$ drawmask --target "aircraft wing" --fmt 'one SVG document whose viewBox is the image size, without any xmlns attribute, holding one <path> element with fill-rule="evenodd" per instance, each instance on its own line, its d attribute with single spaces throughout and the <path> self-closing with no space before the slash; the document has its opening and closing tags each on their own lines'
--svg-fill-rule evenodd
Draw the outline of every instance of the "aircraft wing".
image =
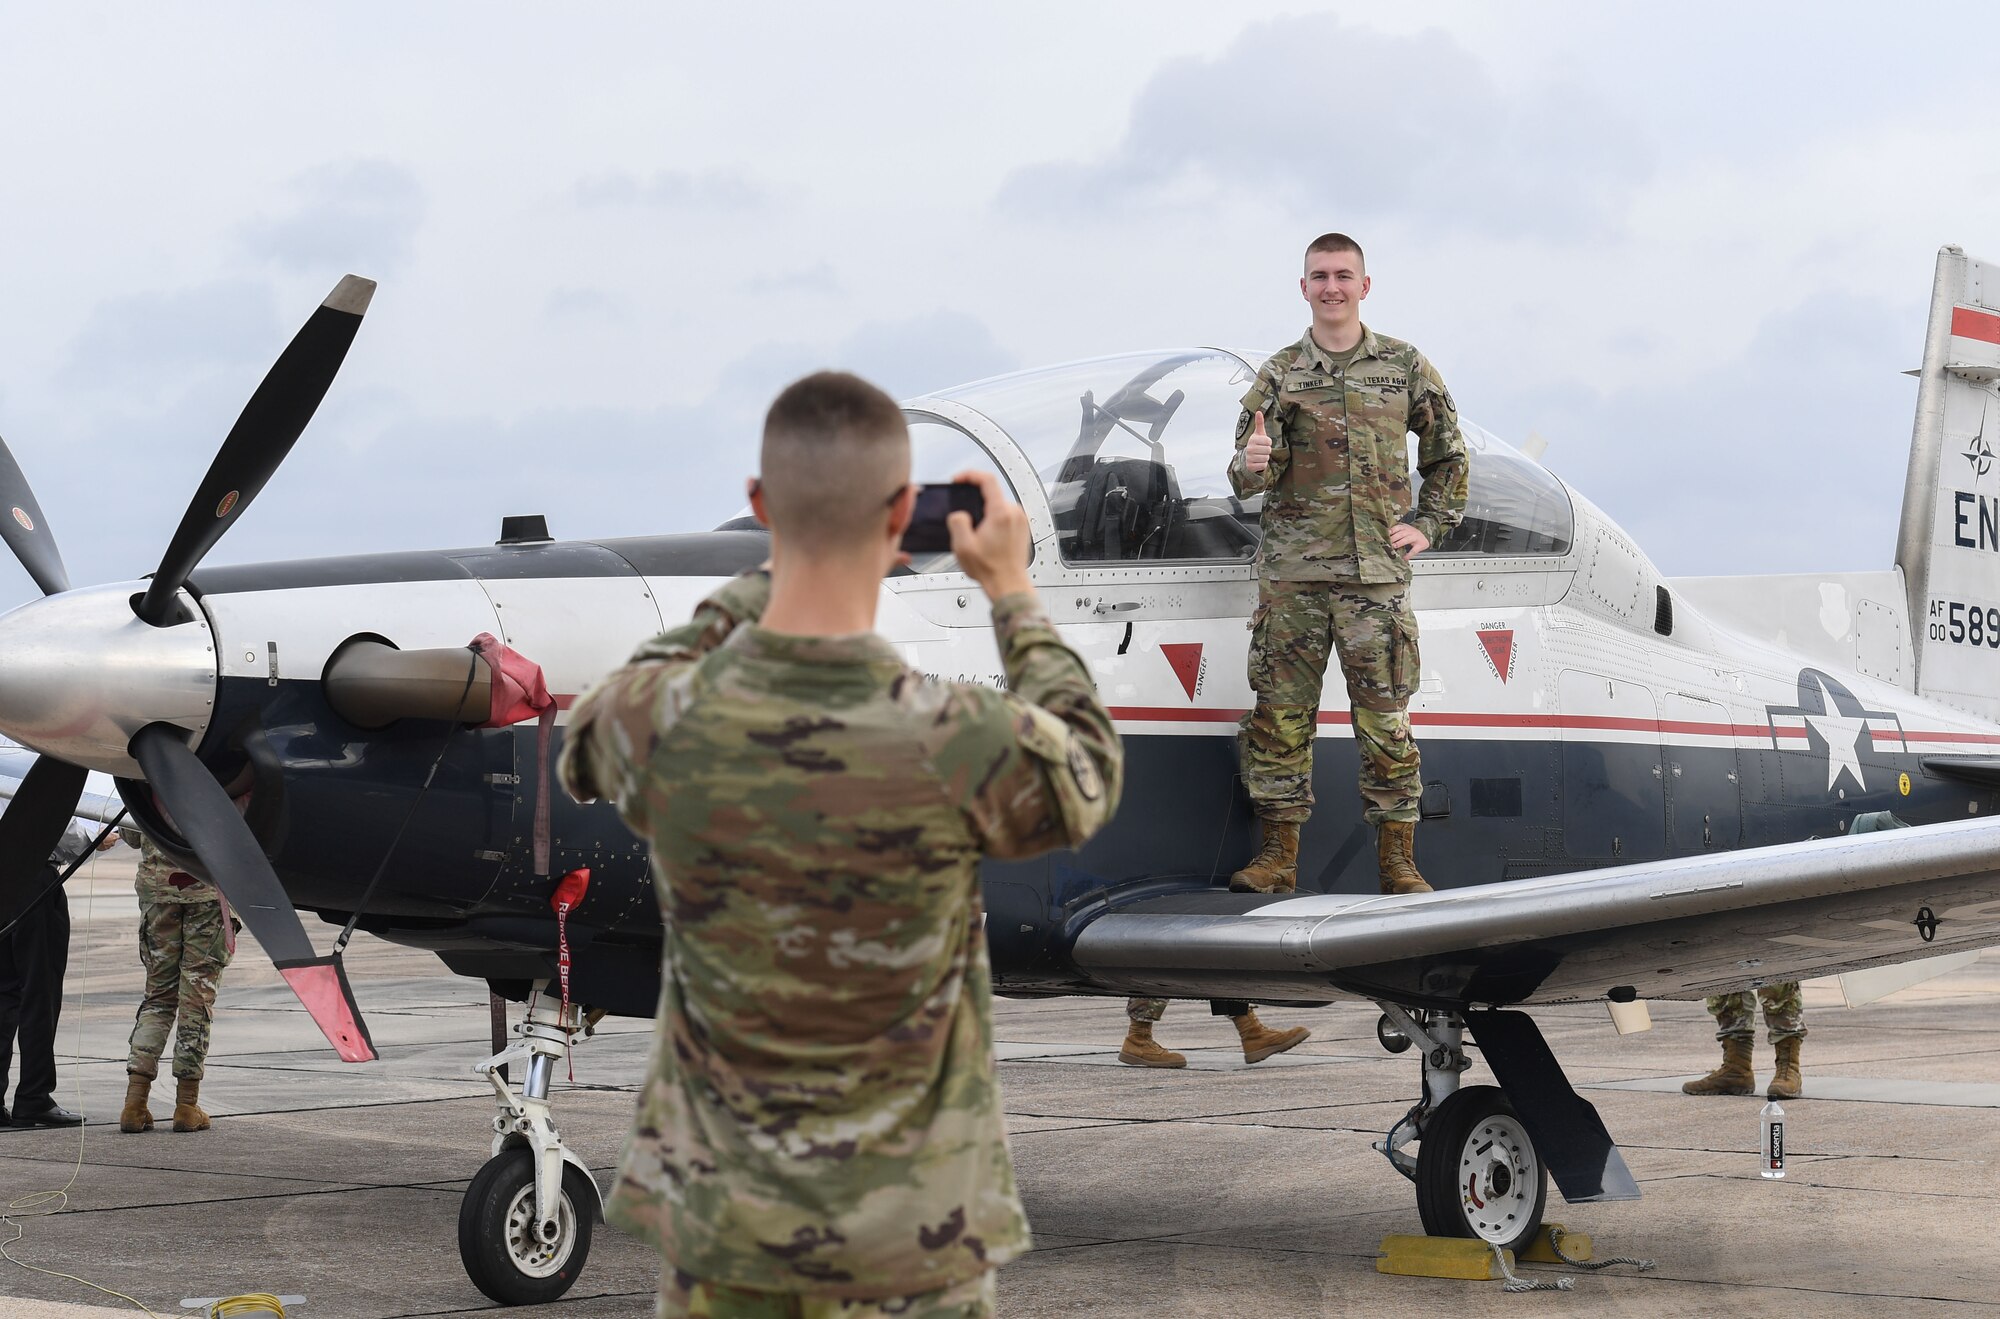
<svg viewBox="0 0 2000 1319">
<path fill-rule="evenodd" d="M 2000 817 L 1832 838 L 1401 897 L 1237 894 L 1213 891 L 1149 897 L 1114 906 L 1084 925 L 1072 946 L 1074 964 L 1107 992 L 1305 1002 L 1351 995 L 1433 1007 L 1563 1003 L 1602 998 L 1685 999 L 1760 984 L 1850 971 L 2000 944 Z"/>
</svg>

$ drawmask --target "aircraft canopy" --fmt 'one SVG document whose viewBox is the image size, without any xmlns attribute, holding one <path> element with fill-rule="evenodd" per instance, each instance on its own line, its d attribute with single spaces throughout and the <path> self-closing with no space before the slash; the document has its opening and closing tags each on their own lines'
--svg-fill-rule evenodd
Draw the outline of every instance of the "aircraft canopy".
<svg viewBox="0 0 2000 1319">
<path fill-rule="evenodd" d="M 1256 556 L 1262 496 L 1238 500 L 1226 479 L 1242 395 L 1249 389 L 1259 357 L 1212 348 L 1106 357 L 991 378 L 930 396 L 969 408 L 989 420 L 1000 435 L 961 425 L 952 408 L 927 409 L 922 398 L 910 403 L 916 481 L 943 481 L 971 466 L 998 469 L 1024 503 L 1045 502 L 1063 562 L 1081 565 L 1128 561 L 1247 563 Z M 1462 424 L 1472 461 L 1466 520 L 1427 555 L 1545 556 L 1567 554 L 1574 533 L 1570 499 L 1558 479 L 1480 426 Z M 1014 478 L 1031 471 L 1042 488 L 1025 493 Z M 948 555 L 916 569 L 936 572 L 950 567 Z M 1001 441 L 1011 442 L 1019 456 L 987 452 Z"/>
</svg>

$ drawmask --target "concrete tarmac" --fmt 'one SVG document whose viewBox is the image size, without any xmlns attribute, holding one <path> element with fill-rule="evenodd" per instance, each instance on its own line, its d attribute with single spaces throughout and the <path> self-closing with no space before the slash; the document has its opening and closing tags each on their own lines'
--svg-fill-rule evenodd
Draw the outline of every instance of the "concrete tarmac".
<svg viewBox="0 0 2000 1319">
<path fill-rule="evenodd" d="M 1504 1294 L 1501 1285 L 1381 1276 L 1373 1262 L 1384 1234 L 1420 1232 L 1411 1187 L 1368 1147 L 1414 1100 L 1418 1064 L 1378 1048 L 1372 1006 L 1266 1010 L 1269 1023 L 1311 1025 L 1314 1037 L 1293 1053 L 1245 1067 L 1228 1024 L 1196 1003 L 1176 1004 L 1157 1034 L 1191 1059 L 1182 1073 L 1122 1068 L 1114 1055 L 1125 1024 L 1121 1002 L 1077 998 L 1000 1004 L 997 1028 L 1013 1151 L 1038 1248 L 1001 1272 L 1002 1314 L 1010 1316 L 1740 1315 L 2000 1315 L 2000 951 L 1948 976 L 1849 1012 L 1831 985 L 1808 986 L 1807 1097 L 1788 1106 L 1792 1159 L 1785 1181 L 1757 1176 L 1758 1098 L 1688 1099 L 1677 1082 L 1714 1064 L 1713 1028 L 1699 1004 L 1653 1004 L 1654 1030 L 1619 1038 L 1601 1005 L 1535 1013 L 1572 1080 L 1602 1113 L 1645 1193 L 1639 1202 L 1567 1207 L 1551 1187 L 1547 1218 L 1593 1236 L 1600 1254 L 1651 1256 L 1659 1267 L 1578 1275 L 1573 1293 Z M 132 1296 L 159 1315 L 190 1315 L 182 1302 L 253 1291 L 302 1296 L 301 1319 L 414 1319 L 496 1309 L 465 1279 L 454 1248 L 460 1193 L 486 1156 L 492 1099 L 469 1067 L 489 1051 L 485 986 L 450 976 L 433 957 L 358 936 L 348 967 L 384 1060 L 364 1067 L 339 1064 L 248 938 L 224 980 L 203 1100 L 217 1124 L 209 1133 L 170 1133 L 171 1084 L 154 1088 L 155 1133 L 118 1133 L 126 1038 L 139 988 L 130 852 L 118 848 L 72 882 L 73 947 L 61 1041 L 61 1101 L 93 1119 L 80 1131 L 0 1130 L 0 1318 L 59 1319 L 139 1310 L 84 1283 Z M 556 1116 L 565 1136 L 608 1187 L 650 1037 L 650 1022 L 609 1021 L 557 1087 Z M 565 1301 L 515 1314 L 590 1319 L 651 1316 L 655 1257 L 619 1232 L 601 1227 L 584 1274 Z M 1529 1266 L 1524 1275 L 1545 1280 L 1567 1270 Z M 1759 1039 L 1760 1078 L 1769 1075 L 1770 1047 Z"/>
</svg>

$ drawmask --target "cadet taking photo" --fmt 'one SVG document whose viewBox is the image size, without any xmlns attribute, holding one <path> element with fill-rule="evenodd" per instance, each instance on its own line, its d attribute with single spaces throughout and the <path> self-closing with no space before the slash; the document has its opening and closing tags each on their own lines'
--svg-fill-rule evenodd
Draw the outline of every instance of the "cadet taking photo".
<svg viewBox="0 0 2000 1319">
<path fill-rule="evenodd" d="M 1122 782 L 1122 747 L 1083 663 L 1059 638 L 1028 578 L 1028 519 L 991 473 L 961 473 L 962 494 L 943 520 L 952 554 L 987 596 L 1009 691 L 927 679 L 873 631 L 882 578 L 899 564 L 917 501 L 907 424 L 892 399 L 856 376 L 823 372 L 786 388 L 767 413 L 751 507 L 771 532 L 770 567 L 733 579 L 700 606 L 691 622 L 648 643 L 577 704 L 560 764 L 564 785 L 582 802 L 606 796 L 650 849 L 666 933 L 654 1059 L 606 1216 L 663 1254 L 660 1316 L 825 1313 L 966 1319 L 993 1313 L 995 1269 L 1030 1246 L 1004 1135 L 992 1044 L 990 967 L 976 870 L 981 857 L 1024 858 L 1084 843 L 1116 810 Z"/>
</svg>

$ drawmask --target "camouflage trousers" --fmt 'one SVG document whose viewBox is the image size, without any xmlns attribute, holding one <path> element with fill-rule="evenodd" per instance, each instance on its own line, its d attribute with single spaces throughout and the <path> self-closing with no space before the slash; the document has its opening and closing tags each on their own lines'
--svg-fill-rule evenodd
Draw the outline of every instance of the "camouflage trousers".
<svg viewBox="0 0 2000 1319">
<path fill-rule="evenodd" d="M 1128 1019 L 1135 1023 L 1155 1024 L 1161 1022 L 1170 1000 L 1159 998 L 1133 997 L 1128 999 L 1127 1008 Z M 1228 1000 L 1211 1000 L 1210 1005 L 1211 1015 L 1233 1018 L 1239 1017 L 1250 1011 L 1252 1005 L 1244 1001 Z"/>
<path fill-rule="evenodd" d="M 694 1278 L 669 1265 L 663 1269 L 657 1308 L 658 1319 L 890 1319 L 991 1319 L 996 1304 L 996 1272 L 990 1269 L 976 1278 L 935 1291 L 893 1298 L 857 1299 L 752 1291 Z"/>
<path fill-rule="evenodd" d="M 1769 1040 L 1774 1044 L 1790 1038 L 1802 1038 L 1808 1033 L 1803 1021 L 1802 996 L 1799 982 L 1783 982 L 1762 987 L 1754 994 L 1741 992 L 1712 996 L 1705 1000 L 1706 1009 L 1717 1019 L 1717 1040 L 1754 1039 L 1754 1010 L 1761 1003 Z"/>
<path fill-rule="evenodd" d="M 204 1075 L 213 1006 L 222 971 L 230 960 L 226 919 L 220 902 L 145 902 L 141 903 L 140 956 L 146 973 L 144 994 L 130 1039 L 128 1073 L 155 1077 L 169 1035 L 179 1018 L 171 1072 L 178 1078 L 199 1079 Z"/>
<path fill-rule="evenodd" d="M 1244 783 L 1260 817 L 1302 824 L 1311 814 L 1313 743 L 1328 657 L 1338 655 L 1351 707 L 1366 821 L 1416 821 L 1421 793 L 1420 756 L 1410 731 L 1407 704 L 1419 682 L 1418 626 L 1403 583 L 1260 581 L 1258 605 L 1253 619 L 1248 670 L 1257 705 L 1245 716 L 1238 742 Z"/>
</svg>

